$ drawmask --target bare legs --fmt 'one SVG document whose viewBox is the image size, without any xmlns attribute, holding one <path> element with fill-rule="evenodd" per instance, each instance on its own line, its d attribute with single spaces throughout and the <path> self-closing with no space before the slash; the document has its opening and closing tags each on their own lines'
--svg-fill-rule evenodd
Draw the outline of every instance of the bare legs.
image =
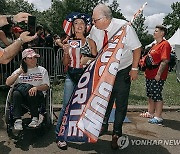
<svg viewBox="0 0 180 154">
<path fill-rule="evenodd" d="M 155 105 L 154 101 L 150 98 L 148 98 L 148 112 L 152 115 L 154 115 L 155 109 Z"/>
<path fill-rule="evenodd" d="M 163 102 L 164 101 L 159 101 L 155 102 L 150 98 L 148 98 L 148 111 L 150 114 L 155 116 L 156 117 L 161 118 L 162 116 Z"/>
</svg>

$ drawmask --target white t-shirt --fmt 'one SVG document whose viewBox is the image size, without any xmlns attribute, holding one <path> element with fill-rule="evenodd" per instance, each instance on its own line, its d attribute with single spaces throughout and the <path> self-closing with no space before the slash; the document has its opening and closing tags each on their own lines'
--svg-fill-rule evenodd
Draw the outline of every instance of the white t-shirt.
<svg viewBox="0 0 180 154">
<path fill-rule="evenodd" d="M 41 66 L 36 67 L 31 69 L 28 69 L 28 72 L 25 74 L 20 74 L 16 81 L 15 80 L 15 84 L 20 83 L 28 83 L 34 86 L 38 86 L 44 84 L 48 84 L 46 85 L 50 86 L 49 78 L 47 70 L 43 67 Z M 19 68 L 12 73 L 13 74 L 15 74 L 19 72 L 20 68 Z M 46 93 L 44 92 L 43 92 L 44 94 Z"/>
<path fill-rule="evenodd" d="M 141 47 L 141 44 L 134 29 L 130 26 L 128 25 L 126 29 L 126 35 L 123 40 L 124 47 L 123 50 L 120 60 L 120 64 L 118 70 L 122 70 L 122 69 L 126 68 L 132 64 L 133 60 L 133 50 L 137 49 L 137 48 Z M 96 42 L 98 52 L 102 47 L 103 45 L 104 35 L 104 30 L 100 30 L 93 26 L 90 32 L 90 33 L 89 37 Z M 112 37 L 118 29 L 124 25 L 127 21 L 120 19 L 113 18 L 111 21 L 111 22 L 107 29 L 108 39 Z M 116 34 L 116 35 L 120 35 L 121 33 L 121 31 Z"/>
</svg>

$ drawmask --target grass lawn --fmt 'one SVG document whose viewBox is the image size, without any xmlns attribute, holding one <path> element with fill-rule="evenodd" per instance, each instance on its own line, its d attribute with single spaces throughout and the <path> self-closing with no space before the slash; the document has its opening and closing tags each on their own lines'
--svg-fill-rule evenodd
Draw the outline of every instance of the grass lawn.
<svg viewBox="0 0 180 154">
<path fill-rule="evenodd" d="M 176 80 L 176 75 L 174 72 L 170 72 L 164 86 L 163 95 L 165 103 L 165 105 L 171 106 L 174 105 L 180 105 L 180 82 L 179 84 Z M 147 105 L 147 99 L 145 91 L 145 81 L 144 77 L 143 72 L 139 72 L 139 77 L 137 81 L 132 82 L 130 95 L 129 98 L 129 104 L 134 105 Z M 64 80 L 61 80 L 59 84 L 58 85 L 54 85 L 52 86 L 53 92 L 53 104 L 58 104 L 62 103 L 63 95 Z M 6 94 L 7 96 L 7 90 L 0 88 L 0 104 L 5 104 Z"/>
<path fill-rule="evenodd" d="M 163 92 L 163 96 L 165 104 L 166 105 L 170 106 L 173 105 L 180 105 L 180 82 L 179 84 L 176 80 L 176 74 L 174 72 L 170 72 L 164 86 Z M 139 75 L 138 80 L 134 82 L 132 82 L 130 95 L 129 98 L 129 104 L 134 105 L 145 105 L 147 104 L 147 100 L 145 86 L 145 80 L 143 72 L 140 72 Z"/>
</svg>

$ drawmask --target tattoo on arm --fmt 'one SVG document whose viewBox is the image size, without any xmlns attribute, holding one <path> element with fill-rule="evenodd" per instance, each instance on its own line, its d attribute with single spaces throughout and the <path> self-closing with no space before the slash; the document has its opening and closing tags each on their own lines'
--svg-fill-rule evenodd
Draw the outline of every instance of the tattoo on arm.
<svg viewBox="0 0 180 154">
<path fill-rule="evenodd" d="M 167 60 L 163 60 L 161 63 L 157 73 L 159 75 L 161 75 L 165 69 L 169 61 Z"/>
</svg>

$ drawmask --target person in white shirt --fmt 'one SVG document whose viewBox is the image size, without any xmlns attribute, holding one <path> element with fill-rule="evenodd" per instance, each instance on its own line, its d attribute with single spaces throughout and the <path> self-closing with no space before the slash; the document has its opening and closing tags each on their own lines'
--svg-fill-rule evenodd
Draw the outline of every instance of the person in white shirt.
<svg viewBox="0 0 180 154">
<path fill-rule="evenodd" d="M 23 32 L 17 40 L 13 43 L 4 49 L 0 48 L 0 64 L 6 64 L 10 62 L 17 54 L 20 50 L 22 45 L 27 42 L 29 42 L 36 38 L 36 34 L 33 36 L 27 36 L 30 34 L 27 30 L 26 32 Z M 11 24 L 24 21 L 27 22 L 28 20 L 28 16 L 30 16 L 30 14 L 29 13 L 25 13 L 21 12 L 13 16 L 12 15 L 8 16 L 4 15 L 0 15 L 0 26 L 7 25 L 7 24 Z"/>
<path fill-rule="evenodd" d="M 47 70 L 43 67 L 37 65 L 37 58 L 41 56 L 32 49 L 25 49 L 22 53 L 22 63 L 20 67 L 12 73 L 12 75 L 7 78 L 6 83 L 9 86 L 14 85 L 13 98 L 13 105 L 14 103 L 13 110 L 13 114 L 15 121 L 14 126 L 15 130 L 23 130 L 21 117 L 22 115 L 22 104 L 24 104 L 30 108 L 31 115 L 32 119 L 32 122 L 27 126 L 35 128 L 39 125 L 38 120 L 39 113 L 38 112 L 38 108 L 44 99 L 46 92 L 49 88 L 50 85 L 49 78 Z M 27 92 L 19 90 L 17 86 L 21 86 L 23 84 L 29 84 Z"/>
<path fill-rule="evenodd" d="M 138 76 L 138 63 L 140 58 L 141 52 L 141 44 L 138 38 L 136 33 L 132 27 L 128 25 L 126 28 L 126 35 L 123 40 L 124 48 L 120 59 L 120 63 L 113 88 L 104 119 L 100 135 L 102 135 L 107 131 L 108 127 L 108 123 L 109 117 L 115 100 L 116 107 L 114 124 L 113 128 L 113 132 L 111 146 L 112 149 L 118 149 L 118 147 L 117 142 L 118 138 L 122 136 L 122 125 L 126 115 L 127 110 L 129 93 L 130 89 L 131 82 L 132 80 L 136 80 Z M 114 18 L 113 19 L 111 10 L 106 5 L 102 4 L 99 4 L 94 8 L 92 18 L 94 26 L 92 28 L 90 32 L 90 38 L 96 42 L 97 47 L 98 51 L 102 48 L 103 48 L 104 44 L 103 40 L 105 39 L 105 32 L 106 30 L 107 34 L 109 40 L 121 26 L 122 27 L 127 21 L 119 19 Z"/>
</svg>

